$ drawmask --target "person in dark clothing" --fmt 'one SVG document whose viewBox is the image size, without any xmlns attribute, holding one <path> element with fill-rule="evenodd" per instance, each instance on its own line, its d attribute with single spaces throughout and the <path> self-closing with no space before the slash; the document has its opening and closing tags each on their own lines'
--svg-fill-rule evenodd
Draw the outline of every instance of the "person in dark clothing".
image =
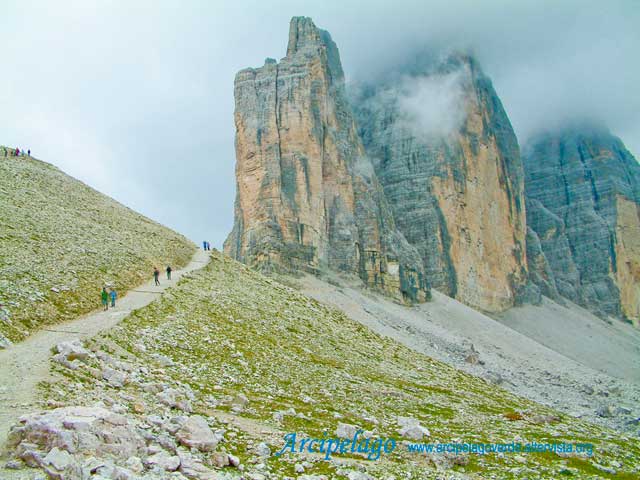
<svg viewBox="0 0 640 480">
<path fill-rule="evenodd" d="M 167 279 L 170 280 L 171 280 L 171 276 L 172 268 L 169 266 L 167 266 L 166 269 Z"/>
<path fill-rule="evenodd" d="M 115 308 L 116 305 L 115 304 L 117 296 L 117 293 L 115 289 L 113 288 L 112 287 L 109 293 L 111 300 L 111 307 L 114 308 Z"/>
<path fill-rule="evenodd" d="M 103 308 L 104 311 L 108 310 L 108 293 L 105 287 L 104 286 L 101 293 L 101 297 Z"/>
<path fill-rule="evenodd" d="M 30 157 L 31 156 L 31 152 L 29 148 L 26 155 Z"/>
<path fill-rule="evenodd" d="M 15 154 L 16 157 L 20 155 L 20 151 L 18 147 L 17 149 L 16 147 Z"/>
<path fill-rule="evenodd" d="M 203 250 L 206 251 L 207 249 L 207 242 L 205 241 L 201 242 L 203 243 Z"/>
<path fill-rule="evenodd" d="M 159 278 L 159 271 L 156 266 L 155 268 L 154 266 L 154 270 L 153 274 L 156 286 L 160 285 Z"/>
</svg>

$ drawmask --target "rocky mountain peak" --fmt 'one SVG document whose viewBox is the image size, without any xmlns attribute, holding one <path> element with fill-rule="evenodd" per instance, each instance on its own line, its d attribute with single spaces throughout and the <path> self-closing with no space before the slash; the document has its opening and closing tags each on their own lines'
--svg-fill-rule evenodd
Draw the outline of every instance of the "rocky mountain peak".
<svg viewBox="0 0 640 480">
<path fill-rule="evenodd" d="M 520 146 L 502 102 L 477 60 L 468 52 L 455 52 L 445 57 L 419 55 L 412 63 L 363 86 L 347 98 L 339 52 L 329 33 L 317 28 L 309 17 L 292 18 L 287 55 L 279 63 L 268 60 L 262 68 L 241 70 L 235 80 L 237 174 L 238 190 L 234 228 L 224 247 L 236 259 L 260 267 L 318 272 L 328 269 L 357 274 L 366 284 L 413 301 L 427 298 L 427 284 L 483 312 L 501 312 L 523 302 L 539 302 L 541 293 L 556 299 L 566 297 L 603 315 L 640 319 L 640 223 L 638 219 L 640 167 L 620 141 L 595 122 L 580 122 L 534 138 L 521 159 Z"/>
<path fill-rule="evenodd" d="M 268 62 L 262 68 L 242 70 L 236 78 L 236 137 L 238 190 L 235 226 L 224 247 L 235 258 L 255 266 L 319 272 L 324 268 L 356 273 L 369 285 L 414 300 L 426 297 L 426 282 L 468 304 L 486 311 L 501 311 L 514 305 L 527 283 L 523 176 L 518 144 L 509 121 L 491 84 L 472 57 L 460 52 L 440 61 L 418 59 L 402 76 L 394 75 L 386 85 L 368 85 L 366 99 L 347 100 L 339 52 L 329 33 L 318 29 L 308 17 L 294 17 L 291 21 L 287 56 L 278 63 Z"/>
<path fill-rule="evenodd" d="M 584 306 L 601 316 L 623 317 L 635 323 L 640 320 L 640 166 L 618 137 L 613 136 L 605 126 L 591 121 L 576 121 L 556 130 L 537 134 L 523 149 L 526 178 L 527 220 L 535 240 L 530 245 L 539 244 L 538 252 L 529 252 L 539 260 L 530 266 L 539 284 L 558 290 L 558 294 Z M 542 274 L 543 268 L 553 273 Z"/>
<path fill-rule="evenodd" d="M 527 298 L 536 300 L 536 290 L 527 292 L 527 280 L 525 242 L 526 229 L 522 164 L 517 140 L 507 115 L 490 81 L 471 55 L 456 53 L 442 59 L 419 58 L 399 75 L 394 75 L 384 82 L 365 86 L 363 96 L 354 98 L 360 134 L 393 210 L 398 226 L 409 242 L 420 252 L 428 279 L 433 287 L 470 305 L 485 311 L 502 311 Z"/>
<path fill-rule="evenodd" d="M 236 77 L 235 88 L 236 159 L 237 194 L 234 229 L 225 243 L 225 251 L 236 259 L 263 269 L 318 272 L 329 269 L 358 275 L 367 285 L 408 301 L 422 301 L 428 296 L 424 271 L 418 253 L 397 229 L 385 195 L 360 140 L 351 108 L 346 98 L 338 49 L 328 33 L 318 29 L 308 17 L 295 17 L 292 21 L 287 55 L 278 63 L 267 62 L 262 68 L 241 70 Z"/>
<path fill-rule="evenodd" d="M 287 49 L 287 57 L 290 58 L 298 54 L 307 55 L 311 57 L 320 56 L 325 60 L 328 73 L 332 82 L 341 83 L 344 81 L 344 75 L 341 63 L 338 49 L 329 32 L 316 27 L 311 18 L 307 17 L 292 17 L 290 24 L 289 37 Z"/>
<path fill-rule="evenodd" d="M 320 31 L 310 17 L 298 16 L 292 18 L 290 22 L 289 39 L 287 49 L 287 56 L 290 56 L 301 50 L 309 48 L 317 48 L 323 45 L 323 42 Z"/>
</svg>

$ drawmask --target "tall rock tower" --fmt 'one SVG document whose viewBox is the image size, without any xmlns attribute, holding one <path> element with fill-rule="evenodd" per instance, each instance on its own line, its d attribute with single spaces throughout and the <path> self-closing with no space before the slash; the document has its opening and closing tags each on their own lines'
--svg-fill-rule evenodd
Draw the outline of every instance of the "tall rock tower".
<svg viewBox="0 0 640 480">
<path fill-rule="evenodd" d="M 514 305 L 518 297 L 527 293 L 526 227 L 523 174 L 518 143 L 508 118 L 490 80 L 484 75 L 476 61 L 469 56 L 456 54 L 443 61 L 427 61 L 388 80 L 362 87 L 354 97 L 361 136 L 394 213 L 398 227 L 410 243 L 418 249 L 431 286 L 473 307 L 490 312 L 500 312 Z M 436 94 L 420 94 L 423 87 Z"/>
<path fill-rule="evenodd" d="M 424 301 L 429 294 L 419 253 L 406 240 L 396 227 L 391 209 L 359 137 L 352 112 L 345 95 L 344 76 L 337 47 L 328 33 L 317 28 L 309 18 L 295 17 L 291 20 L 287 55 L 279 63 L 269 58 L 262 67 L 244 69 L 235 76 L 236 169 L 237 191 L 234 228 L 223 246 L 227 254 L 249 265 L 269 269 L 317 271 L 324 268 L 356 274 L 368 285 L 409 301 Z"/>
<path fill-rule="evenodd" d="M 531 233 L 539 245 L 537 255 L 541 262 L 531 263 L 532 272 L 542 279 L 541 286 L 554 288 L 563 296 L 586 307 L 599 315 L 623 317 L 639 326 L 640 314 L 640 166 L 620 140 L 609 133 L 606 128 L 589 124 L 576 124 L 554 132 L 541 134 L 532 140 L 523 151 L 526 179 L 527 215 Z M 539 272 L 541 266 L 547 273 Z"/>
</svg>

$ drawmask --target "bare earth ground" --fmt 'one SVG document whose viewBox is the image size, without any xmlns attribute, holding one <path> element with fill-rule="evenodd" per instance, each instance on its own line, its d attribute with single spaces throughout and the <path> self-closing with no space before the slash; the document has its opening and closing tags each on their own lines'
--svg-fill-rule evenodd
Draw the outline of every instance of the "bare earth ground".
<svg viewBox="0 0 640 480">
<path fill-rule="evenodd" d="M 189 264 L 182 269 L 173 271 L 171 281 L 166 280 L 164 272 L 161 276 L 161 286 L 155 286 L 153 280 L 130 291 L 116 301 L 116 307 L 107 311 L 97 310 L 90 314 L 71 321 L 50 326 L 33 335 L 22 342 L 12 345 L 5 350 L 0 350 L 0 446 L 4 445 L 8 431 L 21 415 L 37 409 L 37 384 L 50 378 L 50 359 L 52 347 L 61 342 L 91 337 L 102 331 L 113 327 L 133 310 L 146 306 L 179 280 L 184 274 L 200 268 L 207 264 L 210 258 L 206 252 L 198 250 L 192 258 Z M 96 303 L 99 304 L 99 292 L 96 292 Z"/>
<path fill-rule="evenodd" d="M 618 321 L 605 322 L 579 306 L 570 303 L 565 307 L 545 298 L 543 305 L 537 306 L 529 305 L 512 309 L 495 318 L 505 325 L 578 362 L 621 379 L 640 383 L 640 331 L 629 324 Z"/>
<path fill-rule="evenodd" d="M 471 374 L 483 377 L 517 394 L 594 423 L 640 435 L 640 332 L 629 325 L 617 321 L 610 325 L 571 303 L 566 308 L 546 299 L 542 305 L 512 309 L 497 320 L 482 314 L 436 291 L 432 302 L 413 307 L 400 305 L 341 278 L 330 283 L 311 276 L 292 280 L 305 294 L 342 310 L 351 318 L 422 353 L 455 366 Z"/>
</svg>

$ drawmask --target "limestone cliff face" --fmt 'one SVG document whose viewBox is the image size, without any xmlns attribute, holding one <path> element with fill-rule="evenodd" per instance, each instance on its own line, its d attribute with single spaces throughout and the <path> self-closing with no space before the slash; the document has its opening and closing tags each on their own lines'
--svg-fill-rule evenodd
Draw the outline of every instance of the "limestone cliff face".
<svg viewBox="0 0 640 480">
<path fill-rule="evenodd" d="M 600 314 L 640 321 L 640 167 L 620 141 L 601 128 L 578 126 L 535 138 L 522 159 L 512 127 L 492 84 L 472 57 L 457 54 L 443 60 L 417 61 L 402 72 L 358 89 L 347 97 L 338 49 L 328 33 L 317 28 L 309 18 L 295 17 L 291 22 L 287 54 L 280 62 L 268 58 L 263 67 L 240 70 L 235 79 L 236 172 L 237 192 L 234 227 L 225 244 L 226 253 L 247 264 L 264 269 L 319 272 L 325 268 L 358 275 L 367 285 L 408 301 L 422 301 L 428 297 L 428 284 L 471 306 L 489 312 L 502 312 L 518 303 L 539 299 L 541 293 L 560 301 L 564 296 Z"/>
<path fill-rule="evenodd" d="M 415 68 L 401 77 L 361 89 L 354 97 L 361 135 L 394 213 L 398 227 L 420 254 L 431 286 L 469 305 L 490 312 L 502 311 L 514 305 L 518 293 L 524 291 L 527 281 L 526 250 L 525 246 L 526 226 L 522 163 L 516 138 L 507 116 L 490 82 L 473 59 L 463 55 L 456 55 L 434 66 Z M 419 93 L 423 81 L 429 89 L 438 93 L 435 98 L 425 97 Z M 431 105 L 449 97 L 453 99 L 440 110 L 430 113 Z M 436 116 L 435 121 L 430 121 L 429 115 Z"/>
<path fill-rule="evenodd" d="M 235 82 L 236 169 L 237 191 L 234 228 L 224 245 L 225 252 L 244 263 L 262 268 L 317 271 L 326 268 L 358 274 L 368 285 L 412 301 L 423 301 L 428 295 L 424 270 L 417 252 L 397 229 L 382 188 L 362 145 L 344 89 L 344 78 L 337 47 L 327 32 L 318 29 L 309 18 L 295 17 L 291 22 L 287 55 L 279 62 L 268 58 L 263 67 L 244 69 L 237 74 Z"/>
<path fill-rule="evenodd" d="M 525 167 L 528 224 L 539 239 L 540 250 L 553 274 L 553 281 L 559 293 L 601 315 L 609 315 L 627 318 L 637 324 L 640 317 L 640 167 L 620 140 L 601 127 L 578 125 L 557 132 L 544 134 L 532 140 L 523 152 Z M 538 264 L 530 264 L 533 273 L 538 274 Z"/>
</svg>

